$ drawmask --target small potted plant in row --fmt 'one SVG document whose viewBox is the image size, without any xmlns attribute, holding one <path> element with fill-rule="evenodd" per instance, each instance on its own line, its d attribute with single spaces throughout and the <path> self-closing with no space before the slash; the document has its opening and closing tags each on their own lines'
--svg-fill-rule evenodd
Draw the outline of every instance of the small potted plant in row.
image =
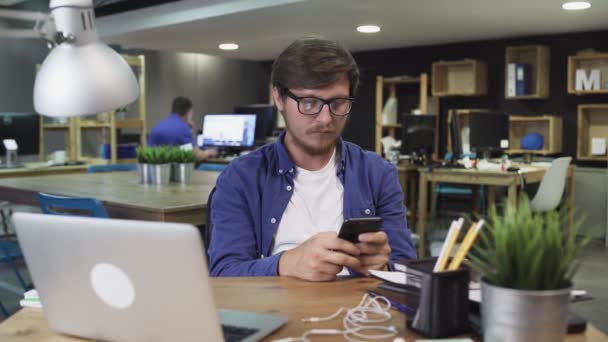
<svg viewBox="0 0 608 342">
<path fill-rule="evenodd" d="M 170 161 L 171 159 L 171 181 L 184 184 L 189 184 L 191 179 L 192 173 L 194 169 L 194 165 L 195 161 L 193 151 L 179 148 L 175 147 L 171 152 Z"/>
<path fill-rule="evenodd" d="M 158 146 L 156 147 L 137 148 L 136 152 L 139 164 L 138 166 L 140 181 L 143 184 L 149 183 L 154 184 L 169 184 L 171 173 L 171 151 L 175 148 L 168 146 Z"/>
</svg>

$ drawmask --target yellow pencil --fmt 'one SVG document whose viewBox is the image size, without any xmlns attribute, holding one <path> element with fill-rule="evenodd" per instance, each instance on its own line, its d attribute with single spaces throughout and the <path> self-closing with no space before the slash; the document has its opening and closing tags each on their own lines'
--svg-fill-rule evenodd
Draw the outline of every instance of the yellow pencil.
<svg viewBox="0 0 608 342">
<path fill-rule="evenodd" d="M 434 269 L 433 272 L 440 272 L 444 271 L 450 256 L 453 248 L 458 237 L 462 226 L 464 221 L 461 217 L 458 221 L 453 221 L 445 241 Z"/>
<path fill-rule="evenodd" d="M 474 243 L 478 235 L 478 234 L 484 223 L 484 220 L 481 220 L 476 223 L 478 224 L 473 224 L 469 229 L 463 241 L 456 254 L 449 265 L 448 270 L 452 271 L 458 269 L 461 265 L 466 255 Z"/>
</svg>

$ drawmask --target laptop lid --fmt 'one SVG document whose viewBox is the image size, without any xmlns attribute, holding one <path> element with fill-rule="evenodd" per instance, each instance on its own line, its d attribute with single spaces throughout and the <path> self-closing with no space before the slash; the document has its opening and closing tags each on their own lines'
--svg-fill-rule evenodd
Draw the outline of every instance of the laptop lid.
<svg viewBox="0 0 608 342">
<path fill-rule="evenodd" d="M 223 341 L 222 333 L 208 277 L 201 238 L 195 227 L 185 224 L 105 219 L 20 213 L 14 213 L 13 218 L 20 243 L 35 286 L 38 291 L 50 328 L 58 332 L 100 340 L 130 341 Z"/>
</svg>

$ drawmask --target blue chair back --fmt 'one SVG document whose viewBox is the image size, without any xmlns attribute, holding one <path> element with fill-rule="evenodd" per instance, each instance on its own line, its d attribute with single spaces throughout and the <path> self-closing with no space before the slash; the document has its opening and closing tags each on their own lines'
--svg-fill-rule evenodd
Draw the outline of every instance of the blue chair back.
<svg viewBox="0 0 608 342">
<path fill-rule="evenodd" d="M 107 172 L 120 171 L 133 171 L 137 170 L 137 164 L 108 164 L 106 165 L 89 165 L 87 171 L 89 173 Z"/>
<path fill-rule="evenodd" d="M 206 163 L 201 163 L 197 168 L 198 171 L 222 171 L 226 168 L 228 164 L 224 164 Z"/>
<path fill-rule="evenodd" d="M 93 198 L 77 198 L 58 196 L 48 194 L 40 192 L 38 195 L 40 207 L 43 213 L 57 215 L 69 215 L 86 216 L 102 218 L 107 218 L 109 217 L 101 202 Z"/>
</svg>

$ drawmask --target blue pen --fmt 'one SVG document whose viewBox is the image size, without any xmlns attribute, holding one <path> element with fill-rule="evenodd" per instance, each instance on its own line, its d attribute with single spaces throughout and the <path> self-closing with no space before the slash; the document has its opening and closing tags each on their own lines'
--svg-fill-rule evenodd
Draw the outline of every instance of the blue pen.
<svg viewBox="0 0 608 342">
<path fill-rule="evenodd" d="M 413 309 L 401 303 L 394 301 L 387 297 L 372 291 L 368 290 L 367 292 L 374 297 L 379 296 L 386 298 L 389 302 L 391 306 L 392 307 L 404 313 L 409 316 L 413 317 L 416 315 L 416 311 Z"/>
</svg>

